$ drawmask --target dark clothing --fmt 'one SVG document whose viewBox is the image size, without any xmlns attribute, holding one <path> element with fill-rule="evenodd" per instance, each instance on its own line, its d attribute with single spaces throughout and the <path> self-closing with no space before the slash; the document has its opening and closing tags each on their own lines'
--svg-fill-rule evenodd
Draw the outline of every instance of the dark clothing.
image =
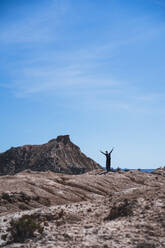
<svg viewBox="0 0 165 248">
<path fill-rule="evenodd" d="M 106 170 L 109 171 L 110 171 L 111 163 L 111 158 L 110 153 L 107 153 L 106 156 Z"/>
<path fill-rule="evenodd" d="M 110 171 L 111 167 L 111 154 L 113 150 L 113 149 L 109 152 L 109 154 L 107 150 L 105 153 L 101 151 L 100 152 L 106 156 L 106 168 L 107 172 Z"/>
</svg>

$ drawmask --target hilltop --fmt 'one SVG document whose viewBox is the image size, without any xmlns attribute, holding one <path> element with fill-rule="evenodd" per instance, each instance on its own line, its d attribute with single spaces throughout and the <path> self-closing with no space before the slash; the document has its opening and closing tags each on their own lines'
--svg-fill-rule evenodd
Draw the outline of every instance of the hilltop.
<svg viewBox="0 0 165 248">
<path fill-rule="evenodd" d="M 80 148 L 71 142 L 68 134 L 64 136 L 59 136 L 42 145 L 27 145 L 10 149 L 0 155 L 0 247 L 13 248 L 19 247 L 30 248 L 51 248 L 55 247 L 60 248 L 129 248 L 165 248 L 165 168 L 157 169 L 151 173 L 145 173 L 139 170 L 107 172 L 101 168 L 98 164 L 81 152 Z M 20 232 L 24 229 L 27 236 L 21 240 Z M 32 227 L 38 227 L 34 234 L 29 236 Z M 25 225 L 22 221 L 21 217 L 26 218 Z M 26 220 L 31 224 L 28 228 Z M 17 226 L 18 222 L 21 227 Z"/>
<path fill-rule="evenodd" d="M 78 146 L 71 142 L 69 135 L 63 135 L 51 140 L 47 143 L 42 145 L 26 145 L 14 148 L 14 147 L 5 152 L 0 154 L 0 175 L 13 175 L 24 170 L 30 169 L 34 171 L 47 171 L 49 170 L 57 173 L 78 174 L 84 173 L 96 169 L 101 168 L 101 166 L 81 152 L 80 148 Z"/>
</svg>

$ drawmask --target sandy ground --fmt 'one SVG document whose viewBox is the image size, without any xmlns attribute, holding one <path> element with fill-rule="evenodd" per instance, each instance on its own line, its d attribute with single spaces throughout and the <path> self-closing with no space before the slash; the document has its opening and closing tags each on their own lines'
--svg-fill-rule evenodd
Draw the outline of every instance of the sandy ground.
<svg viewBox="0 0 165 248">
<path fill-rule="evenodd" d="M 71 176 L 60 174 L 55 174 L 51 172 L 39 173 L 23 172 L 15 176 L 9 177 L 0 177 L 0 189 L 1 193 L 6 192 L 10 195 L 9 201 L 14 201 L 13 203 L 8 202 L 2 198 L 1 203 L 0 226 L 0 247 L 17 247 L 34 248 L 45 247 L 49 248 L 54 247 L 58 248 L 62 247 L 73 248 L 85 247 L 124 248 L 165 248 L 165 178 L 164 171 L 160 170 L 155 174 L 143 173 L 138 171 L 128 172 L 110 173 L 106 174 L 102 171 L 95 171 L 77 176 Z M 26 214 L 38 216 L 44 229 L 43 234 L 36 234 L 36 237 L 27 240 L 23 243 L 15 243 L 7 244 L 11 234 L 7 230 L 10 225 L 11 219 L 17 219 Z M 51 199 L 52 206 L 46 206 L 33 200 L 28 201 L 24 204 L 30 209 L 24 212 L 19 209 L 20 199 L 16 193 L 19 194 L 20 190 L 32 197 L 38 194 L 42 197 L 47 197 Z M 4 234 L 8 234 L 6 240 L 1 239 Z M 15 198 L 12 200 L 13 193 Z"/>
</svg>

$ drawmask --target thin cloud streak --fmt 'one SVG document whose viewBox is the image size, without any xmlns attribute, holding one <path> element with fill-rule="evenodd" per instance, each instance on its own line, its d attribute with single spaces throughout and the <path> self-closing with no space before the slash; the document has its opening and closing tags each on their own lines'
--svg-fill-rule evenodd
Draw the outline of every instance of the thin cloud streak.
<svg viewBox="0 0 165 248">
<path fill-rule="evenodd" d="M 146 102 L 150 102 L 154 101 L 155 103 L 155 101 L 164 100 L 165 98 L 165 93 L 161 93 L 163 92 L 159 93 L 151 93 L 143 94 L 135 98 L 137 99 L 137 100 Z"/>
<path fill-rule="evenodd" d="M 29 58 L 24 60 L 23 67 L 22 64 L 23 61 L 19 62 L 15 62 L 12 66 L 11 73 L 14 79 L 11 83 L 12 83 L 11 88 L 15 88 L 15 93 L 18 89 L 19 94 L 15 95 L 20 95 L 22 90 L 22 98 L 24 94 L 25 95 L 54 89 L 61 88 L 61 86 L 66 86 L 85 84 L 93 84 L 100 81 L 100 83 L 104 81 L 103 85 L 108 84 L 112 85 L 116 84 L 115 80 L 107 77 L 106 80 L 102 77 L 101 72 L 101 68 L 115 58 L 117 52 L 120 47 L 136 42 L 139 40 L 144 39 L 144 34 L 141 34 L 136 37 L 125 40 L 113 42 L 99 46 L 91 48 L 78 50 L 70 52 L 69 51 L 63 52 L 51 52 L 34 57 L 33 56 Z M 155 34 L 155 30 L 148 32 L 153 35 Z M 43 63 L 43 66 L 39 66 L 40 63 Z M 100 78 L 95 81 L 95 77 Z M 19 67 L 19 71 L 15 68 Z M 146 39 L 146 33 L 145 36 Z"/>
<path fill-rule="evenodd" d="M 133 109 L 131 101 L 133 101 L 137 107 L 142 101 L 157 100 L 155 97 L 147 95 L 142 96 L 134 91 L 130 91 L 130 83 L 119 79 L 111 73 L 111 61 L 116 58 L 119 50 L 125 47 L 136 43 L 154 38 L 164 30 L 164 26 L 150 25 L 148 17 L 141 17 L 143 18 L 132 19 L 131 27 L 134 26 L 137 28 L 132 29 L 132 35 L 114 40 L 107 34 L 107 41 L 99 44 L 91 43 L 85 46 L 81 46 L 79 49 L 71 48 L 66 44 L 66 49 L 56 49 L 56 46 L 51 52 L 51 48 L 36 51 L 33 46 L 31 50 L 31 55 L 22 59 L 10 64 L 12 80 L 6 87 L 10 88 L 17 98 L 35 97 L 36 95 L 49 94 L 66 94 L 70 96 L 76 93 L 78 96 L 82 96 L 87 102 L 91 102 L 91 97 L 97 106 L 97 100 L 101 108 L 107 105 L 115 106 L 120 109 L 129 110 Z M 0 42 L 15 43 L 20 43 L 22 47 L 26 47 L 27 43 L 40 43 L 45 42 L 50 43 L 62 40 L 65 38 L 60 31 L 63 26 L 63 18 L 67 12 L 67 6 L 65 1 L 54 1 L 54 5 L 47 5 L 47 9 L 40 9 L 37 15 L 33 13 L 29 16 L 25 16 L 21 23 L 18 19 L 14 24 L 9 23 L 7 28 L 3 28 L 0 32 Z M 119 98 L 124 87 L 125 87 L 122 97 L 125 99 L 121 100 Z M 103 67 L 109 65 L 109 71 L 104 71 Z M 128 96 L 128 91 L 133 98 L 130 100 Z M 106 96 L 109 90 L 109 97 Z M 94 98 L 97 94 L 97 99 Z"/>
<path fill-rule="evenodd" d="M 67 7 L 64 6 L 66 5 L 55 4 L 60 1 L 55 1 L 54 3 L 52 2 L 46 6 L 42 7 L 36 11 L 29 13 L 31 14 L 26 15 L 26 12 L 24 18 L 20 20 L 19 19 L 15 21 L 11 20 L 6 24 L 6 23 L 1 26 L 0 35 L 0 42 L 7 44 L 13 44 L 17 43 L 19 44 L 26 45 L 26 43 L 39 43 L 41 44 L 47 42 L 53 42 L 57 40 L 58 38 L 59 32 L 59 28 L 61 24 L 62 19 L 65 14 L 66 10 L 67 12 Z"/>
</svg>

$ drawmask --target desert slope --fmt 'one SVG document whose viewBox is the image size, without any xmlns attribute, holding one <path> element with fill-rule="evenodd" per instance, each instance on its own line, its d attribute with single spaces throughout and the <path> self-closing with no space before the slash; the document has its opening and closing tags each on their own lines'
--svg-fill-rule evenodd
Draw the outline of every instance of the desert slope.
<svg viewBox="0 0 165 248">
<path fill-rule="evenodd" d="M 4 176 L 0 178 L 1 200 L 1 213 L 0 222 L 2 236 L 7 233 L 6 242 L 1 238 L 1 246 L 12 247 L 49 247 L 47 248 L 56 247 L 80 247 L 82 248 L 89 247 L 137 248 L 165 248 L 165 181 L 164 170 L 162 169 L 152 173 L 144 173 L 137 171 L 106 173 L 102 170 L 97 170 L 80 175 L 74 175 L 56 174 L 52 172 L 32 172 L 28 171 L 22 172 L 14 176 Z M 27 240 L 22 244 L 17 243 L 7 244 L 7 241 L 10 237 L 10 233 L 6 231 L 12 218 L 16 218 L 24 214 L 31 215 L 41 220 L 44 230 L 42 234 L 39 234 L 34 238 Z M 29 210 L 22 212 L 20 208 L 21 204 Z M 6 192 L 6 198 L 2 195 Z"/>
</svg>

